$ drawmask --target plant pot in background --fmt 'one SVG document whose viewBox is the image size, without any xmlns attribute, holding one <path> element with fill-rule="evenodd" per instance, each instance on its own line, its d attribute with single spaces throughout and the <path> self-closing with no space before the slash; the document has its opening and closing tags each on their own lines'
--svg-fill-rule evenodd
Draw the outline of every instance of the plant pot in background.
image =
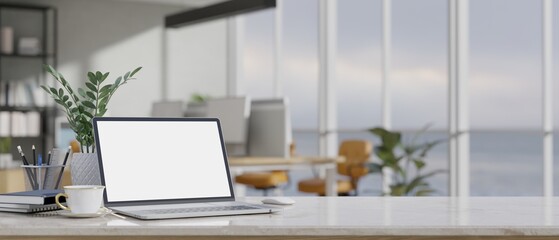
<svg viewBox="0 0 559 240">
<path fill-rule="evenodd" d="M 97 153 L 74 153 L 72 156 L 72 160 L 70 165 L 72 184 L 75 185 L 101 185 L 100 174 L 98 162 Z"/>
</svg>

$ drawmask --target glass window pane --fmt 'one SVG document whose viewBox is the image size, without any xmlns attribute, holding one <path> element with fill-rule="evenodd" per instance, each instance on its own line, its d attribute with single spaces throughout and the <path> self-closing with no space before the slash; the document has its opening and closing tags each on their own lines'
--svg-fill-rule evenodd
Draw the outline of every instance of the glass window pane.
<svg viewBox="0 0 559 240">
<path fill-rule="evenodd" d="M 274 71 L 275 58 L 274 54 L 275 50 L 275 10 L 267 10 L 259 11 L 245 15 L 245 28 L 243 64 L 243 76 L 246 95 L 252 98 L 270 98 L 274 96 Z"/>
<path fill-rule="evenodd" d="M 283 73 L 284 93 L 289 98 L 291 105 L 292 125 L 294 129 L 317 129 L 318 125 L 318 0 L 284 0 L 283 33 L 283 67 Z"/>
<path fill-rule="evenodd" d="M 338 48 L 336 88 L 337 92 L 337 112 L 339 129 L 365 129 L 380 125 L 381 107 L 380 101 L 381 95 L 381 74 L 380 70 L 381 64 L 381 0 L 345 0 L 338 2 Z"/>
<path fill-rule="evenodd" d="M 543 166 L 542 157 L 542 146 L 543 142 L 541 134 L 537 132 L 487 131 L 481 132 L 472 132 L 470 137 L 471 143 L 471 196 L 537 196 L 543 194 L 542 170 Z"/>
<path fill-rule="evenodd" d="M 318 124 L 318 0 L 283 0 L 284 14 L 282 17 L 283 21 L 282 71 L 284 94 L 290 100 L 292 124 L 294 132 L 293 138 L 296 146 L 297 152 L 300 154 L 318 155 L 318 136 L 317 132 Z"/>
<path fill-rule="evenodd" d="M 446 0 L 394 0 L 392 6 L 392 67 L 391 78 L 392 94 L 391 98 L 392 104 L 392 124 L 395 129 L 418 129 L 433 123 L 433 128 L 446 129 L 448 120 L 448 99 L 447 95 L 448 85 L 448 5 Z"/>
<path fill-rule="evenodd" d="M 470 5 L 470 116 L 472 129 L 471 138 L 471 195 L 542 195 L 542 156 L 541 111 L 541 2 L 528 0 L 471 0 Z"/>
</svg>

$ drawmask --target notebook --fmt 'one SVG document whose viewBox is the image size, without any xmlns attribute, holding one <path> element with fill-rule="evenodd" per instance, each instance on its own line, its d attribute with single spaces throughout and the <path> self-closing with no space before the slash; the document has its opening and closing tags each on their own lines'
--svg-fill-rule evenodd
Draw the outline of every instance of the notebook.
<svg viewBox="0 0 559 240">
<path fill-rule="evenodd" d="M 263 205 L 238 202 L 235 198 L 220 123 L 217 118 L 137 118 L 95 117 L 93 123 L 101 178 L 101 182 L 105 186 L 104 199 L 105 206 L 118 213 L 141 219 L 158 219 L 268 213 L 277 212 L 279 209 Z"/>
<path fill-rule="evenodd" d="M 31 213 L 49 211 L 61 209 L 55 204 L 42 205 L 26 204 L 18 204 L 0 203 L 0 211 L 5 212 Z"/>
<path fill-rule="evenodd" d="M 59 189 L 48 189 L 46 190 L 40 190 L 17 192 L 0 194 L 0 203 L 24 204 L 29 204 L 40 205 L 51 204 L 55 203 L 55 196 L 63 191 Z"/>
</svg>

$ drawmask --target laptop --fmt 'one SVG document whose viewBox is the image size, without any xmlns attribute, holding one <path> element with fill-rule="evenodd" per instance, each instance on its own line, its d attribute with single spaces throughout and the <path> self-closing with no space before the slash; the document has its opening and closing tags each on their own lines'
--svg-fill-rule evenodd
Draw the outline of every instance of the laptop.
<svg viewBox="0 0 559 240">
<path fill-rule="evenodd" d="M 106 207 L 118 213 L 140 219 L 161 219 L 267 213 L 276 212 L 280 209 L 263 205 L 238 202 L 235 198 L 220 122 L 217 118 L 160 118 L 118 117 L 97 117 L 93 119 L 93 124 L 102 185 L 106 187 L 104 194 L 104 203 Z"/>
</svg>

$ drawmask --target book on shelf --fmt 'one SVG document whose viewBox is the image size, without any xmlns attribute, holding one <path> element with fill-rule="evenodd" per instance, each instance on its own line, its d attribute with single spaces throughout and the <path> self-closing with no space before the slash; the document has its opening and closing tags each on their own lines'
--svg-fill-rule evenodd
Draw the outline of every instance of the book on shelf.
<svg viewBox="0 0 559 240">
<path fill-rule="evenodd" d="M 5 212 L 27 213 L 31 213 L 48 211 L 59 210 L 60 208 L 58 205 L 54 204 L 41 205 L 29 204 L 16 204 L 4 203 L 0 203 L 0 211 Z"/>
<path fill-rule="evenodd" d="M 11 113 L 7 111 L 0 111 L 0 123 L 3 123 L 1 124 L 0 125 L 0 137 L 9 137 L 11 134 L 10 125 L 11 127 L 10 121 L 11 123 Z"/>
<path fill-rule="evenodd" d="M 40 190 L 17 192 L 0 194 L 0 203 L 11 204 L 26 204 L 43 205 L 47 205 L 55 203 L 55 197 L 58 193 L 62 193 L 64 191 L 60 189 L 53 189 L 55 190 L 49 189 L 51 190 Z"/>
<path fill-rule="evenodd" d="M 35 81 L 31 80 L 32 81 L 10 81 L 0 82 L 0 106 L 37 106 L 41 107 L 46 106 L 47 102 L 45 101 L 47 94 L 39 86 Z"/>
</svg>

